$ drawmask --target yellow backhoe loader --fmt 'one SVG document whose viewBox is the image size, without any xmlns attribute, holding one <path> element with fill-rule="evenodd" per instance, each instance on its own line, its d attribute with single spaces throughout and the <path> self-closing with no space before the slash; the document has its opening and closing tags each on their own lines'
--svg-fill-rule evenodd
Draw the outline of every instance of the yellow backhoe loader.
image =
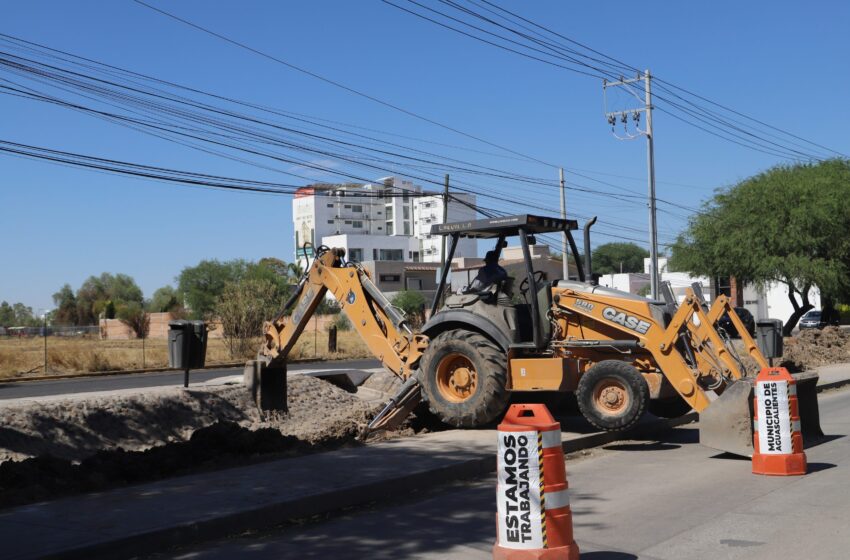
<svg viewBox="0 0 850 560">
<path fill-rule="evenodd" d="M 320 247 L 293 294 L 278 317 L 264 325 L 264 341 L 256 362 L 249 364 L 269 390 L 283 386 L 287 356 L 319 303 L 329 290 L 375 357 L 403 381 L 401 388 L 370 424 L 369 430 L 392 429 L 422 400 L 442 421 L 456 427 L 477 427 L 492 423 L 502 415 L 513 392 L 574 391 L 581 413 L 593 425 L 604 430 L 621 430 L 633 426 L 646 411 L 665 417 L 681 416 L 692 409 L 699 412 L 702 444 L 743 456 L 752 455 L 752 379 L 767 362 L 725 296 L 718 297 L 709 307 L 697 285 L 688 289 L 683 302 L 677 302 L 669 285 L 664 285 L 664 301 L 656 301 L 598 285 L 592 281 L 589 230 L 595 219 L 584 225 L 584 263 L 580 260 L 572 232 L 578 229 L 577 221 L 529 215 L 519 215 L 432 226 L 431 234 L 449 236 L 447 263 L 451 263 L 459 238 L 492 239 L 497 258 L 509 238 L 518 238 L 524 256 L 525 274 L 515 295 L 512 277 L 453 293 L 446 287 L 450 266 L 443 268 L 429 319 L 418 333 L 412 330 L 403 314 L 388 301 L 357 262 L 346 262 L 344 250 Z M 576 278 L 548 280 L 543 272 L 534 270 L 530 248 L 538 234 L 565 233 L 576 264 Z M 821 436 L 814 374 L 797 374 L 797 389 L 805 438 Z M 757 366 L 750 368 L 716 322 L 727 313 L 740 334 L 745 352 Z"/>
</svg>

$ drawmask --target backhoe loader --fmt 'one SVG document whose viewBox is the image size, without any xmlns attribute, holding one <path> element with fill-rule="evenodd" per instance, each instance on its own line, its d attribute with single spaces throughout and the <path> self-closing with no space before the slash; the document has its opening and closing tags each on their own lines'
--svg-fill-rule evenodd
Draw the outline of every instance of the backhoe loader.
<svg viewBox="0 0 850 560">
<path fill-rule="evenodd" d="M 497 258 L 509 238 L 519 238 L 526 272 L 515 295 L 512 277 L 466 293 L 453 293 L 446 287 L 450 266 L 443 266 L 429 319 L 417 333 L 374 284 L 367 270 L 355 262 L 346 262 L 344 250 L 320 247 L 282 312 L 264 326 L 264 340 L 253 368 L 262 367 L 265 377 L 286 376 L 286 358 L 308 321 L 329 290 L 373 354 L 404 383 L 370 424 L 368 430 L 393 429 L 420 403 L 447 424 L 468 429 L 490 424 L 503 415 L 512 393 L 544 391 L 574 392 L 581 414 L 594 426 L 603 430 L 624 430 L 634 425 L 646 411 L 665 417 L 681 416 L 692 409 L 699 412 L 702 444 L 746 457 L 752 454 L 752 380 L 767 362 L 725 296 L 719 296 L 709 307 L 698 285 L 688 289 L 683 302 L 677 302 L 669 285 L 664 285 L 664 301 L 655 301 L 593 283 L 589 231 L 595 219 L 584 226 L 584 262 L 580 261 L 572 231 L 579 229 L 576 221 L 525 214 L 432 226 L 431 234 L 449 236 L 446 263 L 451 263 L 459 238 L 493 240 Z M 565 234 L 576 265 L 576 278 L 550 280 L 534 269 L 530 249 L 537 235 L 557 232 Z M 797 390 L 805 438 L 820 436 L 815 374 L 797 374 Z M 742 338 L 744 351 L 757 366 L 751 369 L 716 322 L 726 313 Z"/>
</svg>

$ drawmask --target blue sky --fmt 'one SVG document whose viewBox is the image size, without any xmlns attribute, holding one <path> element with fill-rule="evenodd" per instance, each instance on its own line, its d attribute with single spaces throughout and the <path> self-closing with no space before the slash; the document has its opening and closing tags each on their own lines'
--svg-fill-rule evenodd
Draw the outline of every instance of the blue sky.
<svg viewBox="0 0 850 560">
<path fill-rule="evenodd" d="M 600 81 L 511 55 L 426 23 L 376 0 L 293 2 L 150 2 L 155 5 L 323 75 L 426 116 L 546 161 L 593 172 L 593 176 L 641 194 L 645 192 L 645 143 L 616 141 L 604 120 Z M 76 288 L 91 274 L 122 272 L 134 276 L 147 296 L 201 259 L 259 258 L 269 256 L 292 259 L 291 204 L 289 197 L 221 192 L 151 182 L 0 156 L 0 220 L 2 224 L 0 300 L 21 301 L 35 308 L 52 307 L 51 294 L 66 282 Z M 499 2 L 579 41 L 693 91 L 847 154 L 850 150 L 846 128 L 850 113 L 847 101 L 850 5 L 843 2 L 644 2 L 553 2 Z M 129 1 L 28 2 L 5 5 L 0 31 L 125 68 L 256 103 L 464 148 L 416 144 L 458 158 L 538 177 L 557 177 L 557 170 L 536 163 L 471 151 L 499 151 L 352 95 L 199 32 Z M 282 167 L 275 173 L 206 154 L 66 110 L 0 94 L 0 139 L 148 164 L 251 179 L 303 183 L 279 173 L 298 170 Z M 658 197 L 696 207 L 716 189 L 783 161 L 718 139 L 655 112 Z M 644 207 L 578 192 L 568 193 L 570 214 L 596 215 L 631 228 L 646 228 Z M 492 191 L 516 201 L 530 201 L 557 210 L 557 191 L 543 188 L 514 190 L 495 184 Z M 684 226 L 684 210 L 659 215 L 662 243 L 670 240 Z M 646 235 L 625 229 L 624 234 L 642 241 Z M 507 204 L 488 201 L 488 205 L 508 210 Z M 599 185 L 576 177 L 585 188 Z M 601 234 L 597 242 L 614 240 Z"/>
</svg>

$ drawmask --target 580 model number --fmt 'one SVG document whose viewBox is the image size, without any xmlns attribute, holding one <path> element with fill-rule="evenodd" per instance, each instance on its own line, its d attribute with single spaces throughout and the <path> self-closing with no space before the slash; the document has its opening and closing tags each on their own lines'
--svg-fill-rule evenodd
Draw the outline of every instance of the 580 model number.
<svg viewBox="0 0 850 560">
<path fill-rule="evenodd" d="M 645 334 L 651 326 L 651 324 L 634 316 L 628 315 L 624 311 L 619 311 L 611 307 L 606 307 L 602 313 L 603 317 L 606 319 L 619 324 L 627 328 L 635 331 L 641 334 Z"/>
</svg>

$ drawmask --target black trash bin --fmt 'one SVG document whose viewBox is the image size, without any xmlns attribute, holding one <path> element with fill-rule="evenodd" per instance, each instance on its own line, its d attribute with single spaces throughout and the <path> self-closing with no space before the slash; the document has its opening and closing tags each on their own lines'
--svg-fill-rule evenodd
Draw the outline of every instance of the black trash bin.
<svg viewBox="0 0 850 560">
<path fill-rule="evenodd" d="M 783 338 L 782 336 L 783 322 L 777 319 L 765 319 L 757 321 L 756 326 L 756 341 L 759 348 L 763 355 L 772 363 L 772 359 L 781 357 L 783 353 Z"/>
<path fill-rule="evenodd" d="M 169 348 L 169 367 L 177 369 L 188 370 L 191 366 L 191 351 L 190 347 L 191 341 L 190 325 L 189 321 L 183 320 L 174 320 L 169 322 L 169 332 L 168 336 Z"/>
<path fill-rule="evenodd" d="M 196 369 L 203 368 L 205 364 L 205 358 L 208 334 L 208 330 L 204 321 L 196 320 L 191 322 L 190 364 L 190 369 Z"/>
</svg>

